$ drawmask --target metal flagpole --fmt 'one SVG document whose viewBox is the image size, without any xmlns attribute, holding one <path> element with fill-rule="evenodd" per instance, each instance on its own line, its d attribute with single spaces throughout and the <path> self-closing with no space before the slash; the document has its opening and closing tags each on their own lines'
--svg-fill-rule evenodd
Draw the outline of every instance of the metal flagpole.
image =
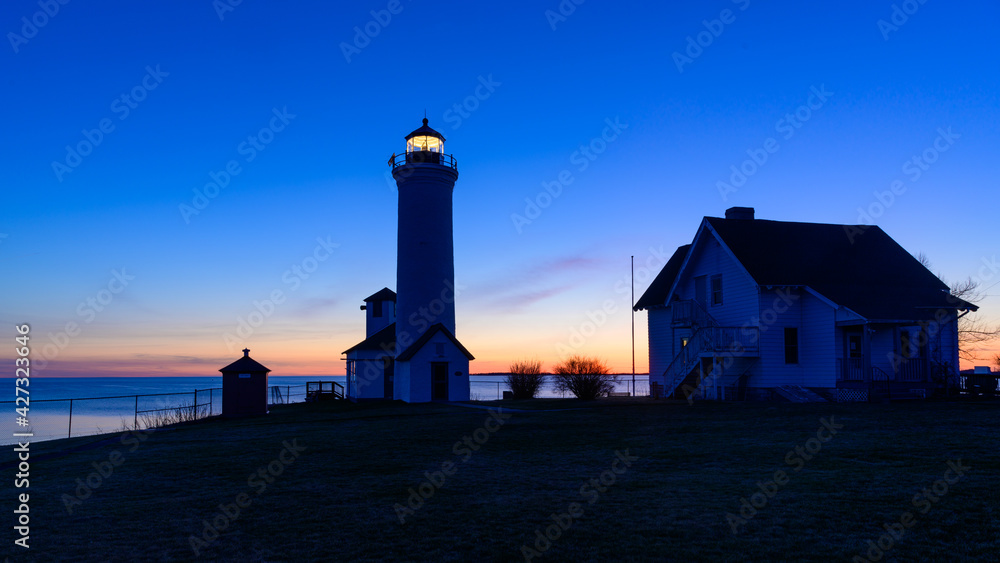
<svg viewBox="0 0 1000 563">
<path fill-rule="evenodd" d="M 632 352 L 632 397 L 636 396 L 635 383 L 635 346 L 634 309 L 635 302 L 634 297 L 634 255 L 631 255 L 631 303 L 632 307 L 631 314 L 631 330 Z"/>
</svg>

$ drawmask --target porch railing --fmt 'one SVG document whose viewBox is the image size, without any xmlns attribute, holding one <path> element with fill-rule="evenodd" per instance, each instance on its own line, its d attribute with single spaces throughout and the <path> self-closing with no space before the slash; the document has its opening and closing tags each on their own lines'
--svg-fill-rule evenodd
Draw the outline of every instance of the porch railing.
<svg viewBox="0 0 1000 563">
<path fill-rule="evenodd" d="M 899 381 L 925 381 L 925 373 L 923 361 L 917 358 L 910 360 L 905 360 L 899 363 L 895 368 L 895 374 Z"/>
<path fill-rule="evenodd" d="M 864 363 L 863 358 L 840 358 L 838 361 L 841 379 L 847 381 L 864 381 Z"/>
<path fill-rule="evenodd" d="M 701 303 L 695 300 L 682 300 L 671 303 L 672 319 L 673 326 L 704 326 L 717 325 Z"/>
<path fill-rule="evenodd" d="M 873 379 L 884 379 L 892 381 L 917 382 L 926 381 L 926 372 L 922 361 L 915 359 L 901 362 L 892 368 L 881 368 L 877 366 L 872 366 L 872 370 L 880 373 L 873 373 Z M 838 362 L 838 372 L 841 380 L 848 381 L 865 381 L 864 358 L 840 358 Z"/>
</svg>

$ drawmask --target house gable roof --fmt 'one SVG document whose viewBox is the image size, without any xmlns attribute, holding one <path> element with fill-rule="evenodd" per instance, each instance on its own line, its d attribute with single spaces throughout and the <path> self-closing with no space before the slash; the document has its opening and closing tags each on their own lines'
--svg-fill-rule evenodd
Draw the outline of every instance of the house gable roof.
<svg viewBox="0 0 1000 563">
<path fill-rule="evenodd" d="M 390 301 L 395 302 L 397 297 L 395 292 L 387 288 L 384 288 L 364 299 L 364 302 L 385 301 Z"/>
<path fill-rule="evenodd" d="M 839 305 L 847 307 L 870 320 L 922 320 L 934 317 L 935 309 L 978 309 L 974 305 L 951 296 L 946 285 L 877 226 L 804 223 L 761 220 L 706 218 L 706 222 L 760 286 L 796 285 L 809 287 Z"/>
<path fill-rule="evenodd" d="M 395 348 L 395 323 L 391 323 L 356 345 L 341 353 L 346 354 L 358 351 L 383 351 L 387 353 L 392 353 Z"/>
<path fill-rule="evenodd" d="M 457 339 L 443 324 L 437 323 L 429 328 L 410 346 L 396 357 L 396 361 L 408 361 L 429 341 L 432 336 L 438 332 L 443 333 L 456 347 L 461 352 L 470 360 L 474 360 L 474 357 Z"/>
<path fill-rule="evenodd" d="M 691 246 L 691 244 L 679 246 L 633 307 L 635 311 L 665 306 L 667 298 L 683 262 Z"/>
</svg>

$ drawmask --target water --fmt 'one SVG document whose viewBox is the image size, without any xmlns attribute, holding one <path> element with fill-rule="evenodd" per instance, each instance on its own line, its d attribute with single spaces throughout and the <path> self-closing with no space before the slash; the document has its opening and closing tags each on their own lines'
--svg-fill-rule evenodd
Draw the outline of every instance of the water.
<svg viewBox="0 0 1000 563">
<path fill-rule="evenodd" d="M 194 403 L 196 390 L 199 410 L 220 414 L 222 402 L 222 376 L 202 377 L 31 378 L 28 388 L 30 426 L 26 429 L 18 425 L 14 402 L 14 379 L 0 377 L 0 388 L 8 390 L 0 399 L 0 444 L 10 444 L 17 440 L 11 435 L 16 432 L 32 432 L 34 442 L 52 439 L 108 433 L 138 424 L 143 427 L 143 420 L 158 416 L 157 412 L 135 413 L 139 411 L 171 410 L 181 407 L 191 407 Z M 346 376 L 269 376 L 269 386 L 280 386 L 283 401 L 300 402 L 304 399 L 306 382 L 335 381 L 343 385 Z M 72 418 L 70 414 L 71 404 L 68 399 L 72 399 Z"/>
<path fill-rule="evenodd" d="M 473 400 L 481 400 L 485 401 L 502 399 L 502 392 L 510 388 L 503 383 L 507 374 L 492 374 L 488 375 L 470 375 L 470 395 Z M 553 376 L 546 375 L 537 395 L 538 398 L 563 398 L 573 396 L 567 393 L 561 393 L 555 390 L 553 384 Z M 635 378 L 635 394 L 642 396 L 648 395 L 648 376 L 644 374 L 637 374 Z M 615 388 L 616 392 L 633 392 L 631 374 L 618 376 L 619 381 Z"/>
<path fill-rule="evenodd" d="M 109 433 L 137 424 L 143 428 L 143 421 L 156 416 L 156 408 L 170 412 L 179 407 L 192 407 L 196 397 L 200 412 L 221 413 L 222 376 L 199 377 L 32 378 L 28 389 L 30 426 L 26 429 L 17 425 L 14 398 L 14 379 L 0 377 L 0 388 L 8 390 L 0 399 L 0 444 L 10 444 L 16 441 L 12 434 L 18 432 L 33 432 L 32 442 L 62 438 Z M 301 402 L 305 399 L 306 382 L 332 381 L 345 385 L 345 376 L 269 376 L 268 385 L 280 387 L 281 402 Z M 503 383 L 504 375 L 471 375 L 470 385 L 472 400 L 493 400 L 502 398 L 502 392 L 510 389 Z M 553 389 L 551 377 L 547 377 L 539 392 L 538 397 L 549 398 L 567 396 Z M 648 394 L 647 375 L 636 375 L 636 392 L 640 395 Z M 632 392 L 631 375 L 621 377 L 616 391 Z M 72 399 L 72 418 L 68 399 Z"/>
</svg>

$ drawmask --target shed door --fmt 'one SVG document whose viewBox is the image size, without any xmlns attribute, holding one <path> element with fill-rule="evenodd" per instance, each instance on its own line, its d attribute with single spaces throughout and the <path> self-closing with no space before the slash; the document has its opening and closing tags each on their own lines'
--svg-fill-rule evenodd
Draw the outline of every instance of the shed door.
<svg viewBox="0 0 1000 563">
<path fill-rule="evenodd" d="M 432 400 L 448 400 L 448 364 L 445 362 L 431 362 L 432 380 Z"/>
</svg>

